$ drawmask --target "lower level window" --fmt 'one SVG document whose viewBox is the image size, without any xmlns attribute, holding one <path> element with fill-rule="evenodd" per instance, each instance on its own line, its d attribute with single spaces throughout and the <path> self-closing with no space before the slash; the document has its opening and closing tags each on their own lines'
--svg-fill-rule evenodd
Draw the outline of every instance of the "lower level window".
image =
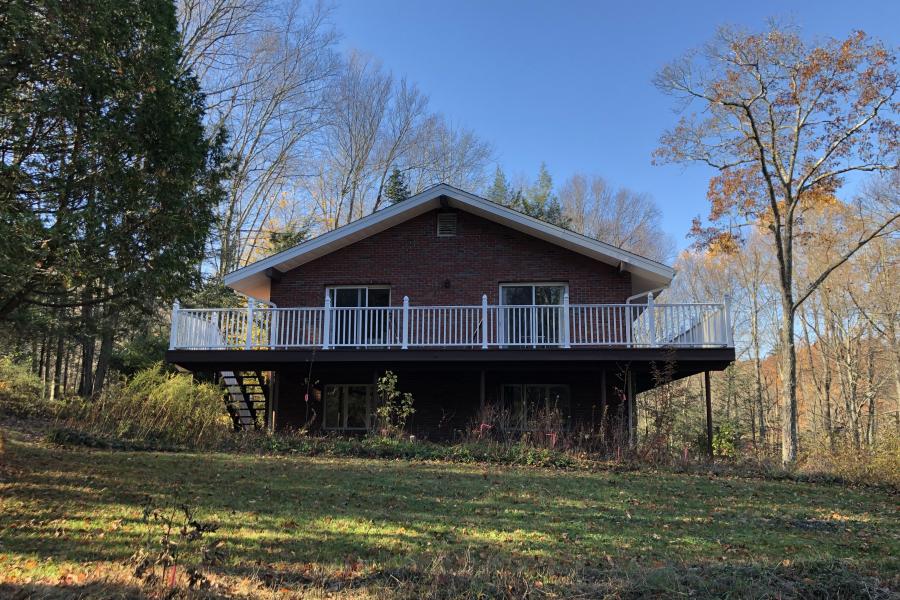
<svg viewBox="0 0 900 600">
<path fill-rule="evenodd" d="M 507 422 L 507 429 L 527 431 L 541 429 L 547 427 L 567 427 L 568 423 L 570 406 L 570 391 L 568 385 L 558 384 L 504 384 L 501 391 L 503 407 Z"/>
<path fill-rule="evenodd" d="M 368 384 L 338 384 L 338 385 L 325 385 L 324 396 L 324 428 L 338 430 L 369 430 L 372 420 L 374 385 Z"/>
</svg>

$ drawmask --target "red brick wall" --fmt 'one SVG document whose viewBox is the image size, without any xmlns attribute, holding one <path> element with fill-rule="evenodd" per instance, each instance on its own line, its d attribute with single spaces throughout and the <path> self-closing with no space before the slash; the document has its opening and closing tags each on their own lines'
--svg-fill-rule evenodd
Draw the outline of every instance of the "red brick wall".
<svg viewBox="0 0 900 600">
<path fill-rule="evenodd" d="M 272 283 L 271 299 L 280 307 L 303 306 L 323 306 L 326 287 L 332 285 L 391 285 L 391 305 L 400 305 L 405 294 L 413 305 L 479 305 L 485 292 L 491 304 L 497 303 L 499 283 L 541 281 L 569 283 L 570 303 L 622 303 L 631 293 L 630 273 L 618 273 L 616 268 L 468 213 L 458 212 L 457 236 L 451 237 L 436 237 L 436 211 L 432 211 L 289 271 L 277 282 Z"/>
</svg>

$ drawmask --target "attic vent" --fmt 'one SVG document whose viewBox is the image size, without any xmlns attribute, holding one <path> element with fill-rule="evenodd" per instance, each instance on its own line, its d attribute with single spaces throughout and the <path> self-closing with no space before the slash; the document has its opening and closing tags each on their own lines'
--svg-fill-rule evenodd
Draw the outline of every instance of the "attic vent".
<svg viewBox="0 0 900 600">
<path fill-rule="evenodd" d="M 457 235 L 457 213 L 438 213 L 437 218 L 437 237 L 449 237 Z"/>
</svg>

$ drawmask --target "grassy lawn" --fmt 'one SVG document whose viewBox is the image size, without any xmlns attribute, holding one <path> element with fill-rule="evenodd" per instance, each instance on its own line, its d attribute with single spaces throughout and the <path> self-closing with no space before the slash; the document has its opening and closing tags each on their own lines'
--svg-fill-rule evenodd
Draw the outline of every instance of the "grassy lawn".
<svg viewBox="0 0 900 600">
<path fill-rule="evenodd" d="M 889 598 L 900 572 L 900 525 L 897 496 L 887 492 L 828 485 L 644 472 L 615 473 L 377 460 L 217 454 L 171 454 L 58 448 L 12 433 L 0 458 L 0 592 L 25 589 L 49 596 L 75 590 L 96 597 L 139 595 L 140 588 L 123 564 L 141 545 L 147 533 L 141 510 L 147 498 L 161 508 L 182 500 L 197 508 L 197 518 L 220 526 L 212 536 L 225 542 L 225 562 L 209 569 L 217 589 L 259 597 L 434 595 L 541 597 L 579 592 L 632 597 L 676 593 L 716 596 L 724 590 L 736 590 L 736 597 L 776 591 L 787 595 L 826 590 L 834 596 L 853 597 L 861 586 Z"/>
</svg>

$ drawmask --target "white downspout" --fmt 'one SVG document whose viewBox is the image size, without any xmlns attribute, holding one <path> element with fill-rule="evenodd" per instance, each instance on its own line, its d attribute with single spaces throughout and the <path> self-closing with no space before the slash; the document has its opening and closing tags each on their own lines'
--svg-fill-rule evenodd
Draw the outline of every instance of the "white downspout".
<svg viewBox="0 0 900 600">
<path fill-rule="evenodd" d="M 645 296 L 652 293 L 652 294 L 656 295 L 657 293 L 667 289 L 667 286 L 664 286 L 657 288 L 636 294 L 631 296 L 626 299 L 626 304 L 631 304 L 632 301 L 643 296 Z"/>
</svg>

